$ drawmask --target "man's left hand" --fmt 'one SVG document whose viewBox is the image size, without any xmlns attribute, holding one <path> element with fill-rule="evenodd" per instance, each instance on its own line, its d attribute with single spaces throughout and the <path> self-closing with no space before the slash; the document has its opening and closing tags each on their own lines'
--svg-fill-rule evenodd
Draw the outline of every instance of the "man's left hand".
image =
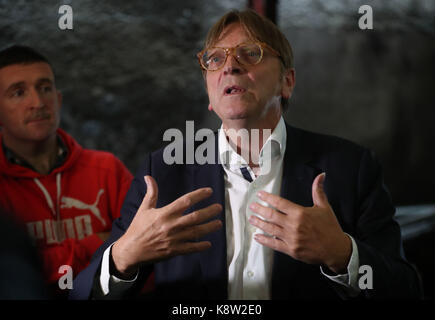
<svg viewBox="0 0 435 320">
<path fill-rule="evenodd" d="M 325 173 L 321 173 L 315 179 L 312 186 L 313 207 L 304 207 L 278 196 L 262 191 L 258 192 L 258 197 L 272 207 L 267 207 L 255 202 L 250 205 L 251 210 L 266 220 L 262 220 L 254 215 L 249 218 L 250 223 L 270 235 L 255 234 L 254 239 L 261 244 L 289 255 L 296 259 L 309 264 L 318 264 L 326 266 L 335 273 L 345 273 L 352 251 L 351 239 L 343 232 L 329 203 L 323 188 Z"/>
</svg>

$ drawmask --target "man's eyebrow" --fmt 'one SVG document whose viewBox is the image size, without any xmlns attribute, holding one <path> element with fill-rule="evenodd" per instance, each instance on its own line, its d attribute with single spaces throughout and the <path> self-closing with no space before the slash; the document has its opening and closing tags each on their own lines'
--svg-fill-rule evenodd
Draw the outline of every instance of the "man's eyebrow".
<svg viewBox="0 0 435 320">
<path fill-rule="evenodd" d="M 26 85 L 25 81 L 17 81 L 19 82 L 12 83 L 5 91 L 5 93 L 7 93 L 17 88 L 18 88 L 22 87 Z M 36 83 L 36 85 L 40 86 L 39 85 L 47 83 L 53 85 L 54 83 L 54 81 L 49 78 L 39 78 Z"/>
<path fill-rule="evenodd" d="M 16 88 L 17 88 L 21 87 L 25 85 L 25 82 L 23 81 L 20 81 L 13 83 L 10 85 L 9 86 L 5 91 L 6 92 L 8 92 L 15 89 Z"/>
<path fill-rule="evenodd" d="M 54 81 L 49 78 L 39 78 L 37 81 L 37 85 L 39 85 L 45 83 L 54 84 Z"/>
</svg>

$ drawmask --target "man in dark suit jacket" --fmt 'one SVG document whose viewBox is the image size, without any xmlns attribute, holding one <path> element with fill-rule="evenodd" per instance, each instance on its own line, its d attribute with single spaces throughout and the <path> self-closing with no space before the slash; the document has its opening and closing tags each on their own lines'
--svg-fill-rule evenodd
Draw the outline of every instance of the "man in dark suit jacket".
<svg viewBox="0 0 435 320">
<path fill-rule="evenodd" d="M 168 152 L 164 149 L 150 154 L 134 179 L 123 206 L 121 217 L 114 222 L 110 238 L 95 254 L 89 267 L 76 277 L 70 297 L 75 299 L 132 297 L 139 294 L 145 282 L 154 274 L 154 288 L 148 295 L 152 298 L 216 299 L 265 299 L 314 298 L 329 299 L 359 297 L 388 298 L 417 298 L 421 295 L 417 272 L 404 260 L 399 225 L 393 220 L 394 208 L 383 183 L 380 166 L 369 151 L 343 139 L 312 133 L 285 125 L 282 116 L 295 84 L 292 50 L 289 43 L 275 25 L 251 11 L 233 11 L 222 17 L 210 30 L 203 50 L 198 54 L 210 101 L 209 107 L 222 119 L 222 129 L 214 138 L 214 158 L 207 164 L 168 164 Z M 235 133 L 245 129 L 250 139 L 257 128 L 264 142 L 244 144 Z M 185 150 L 197 150 L 192 141 L 186 141 Z"/>
</svg>

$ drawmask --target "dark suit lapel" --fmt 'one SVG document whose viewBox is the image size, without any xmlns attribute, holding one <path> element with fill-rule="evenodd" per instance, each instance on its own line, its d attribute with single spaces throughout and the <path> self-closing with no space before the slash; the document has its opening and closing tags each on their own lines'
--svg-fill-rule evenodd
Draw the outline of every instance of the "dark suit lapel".
<svg viewBox="0 0 435 320">
<path fill-rule="evenodd" d="M 304 144 L 298 131 L 286 124 L 287 134 L 286 150 L 283 163 L 283 175 L 281 189 L 281 196 L 291 201 L 303 206 L 312 206 L 312 183 L 321 170 L 316 168 L 310 161 L 314 156 L 305 150 Z"/>
<path fill-rule="evenodd" d="M 198 207 L 203 208 L 215 203 L 221 203 L 223 210 L 217 217 L 222 223 L 223 227 L 218 231 L 209 234 L 200 239 L 202 241 L 210 241 L 212 245 L 211 248 L 200 253 L 200 260 L 203 283 L 207 292 L 206 298 L 213 299 L 227 299 L 227 264 L 226 239 L 225 216 L 225 201 L 224 178 L 224 171 L 222 167 L 218 162 L 218 136 L 215 134 L 215 164 L 194 165 L 193 184 L 194 188 L 209 187 L 213 188 L 213 194 L 207 199 L 201 202 Z"/>
<path fill-rule="evenodd" d="M 283 175 L 280 196 L 297 204 L 304 206 L 312 206 L 312 184 L 316 176 L 321 171 L 310 165 L 310 161 L 313 155 L 305 151 L 304 144 L 298 131 L 286 124 L 287 136 L 286 149 L 283 164 Z M 284 273 L 289 274 L 296 271 L 301 264 L 288 256 L 276 251 L 274 253 L 274 261 L 272 277 L 272 297 L 282 297 L 286 295 L 284 291 L 288 289 L 282 287 Z"/>
</svg>

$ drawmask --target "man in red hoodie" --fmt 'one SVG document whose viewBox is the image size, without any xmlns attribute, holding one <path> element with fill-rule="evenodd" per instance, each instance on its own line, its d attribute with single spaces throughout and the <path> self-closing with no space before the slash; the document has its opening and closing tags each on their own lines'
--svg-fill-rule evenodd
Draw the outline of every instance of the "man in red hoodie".
<svg viewBox="0 0 435 320">
<path fill-rule="evenodd" d="M 47 59 L 29 47 L 13 46 L 0 51 L 0 208 L 5 212 L 11 213 L 26 229 L 35 242 L 41 255 L 46 281 L 60 297 L 64 296 L 57 283 L 67 270 L 76 275 L 87 266 L 93 253 L 108 236 L 111 229 L 112 221 L 119 216 L 123 201 L 132 180 L 132 175 L 119 159 L 110 153 L 84 149 L 69 135 L 59 127 L 62 95 L 56 88 L 53 70 Z"/>
</svg>

